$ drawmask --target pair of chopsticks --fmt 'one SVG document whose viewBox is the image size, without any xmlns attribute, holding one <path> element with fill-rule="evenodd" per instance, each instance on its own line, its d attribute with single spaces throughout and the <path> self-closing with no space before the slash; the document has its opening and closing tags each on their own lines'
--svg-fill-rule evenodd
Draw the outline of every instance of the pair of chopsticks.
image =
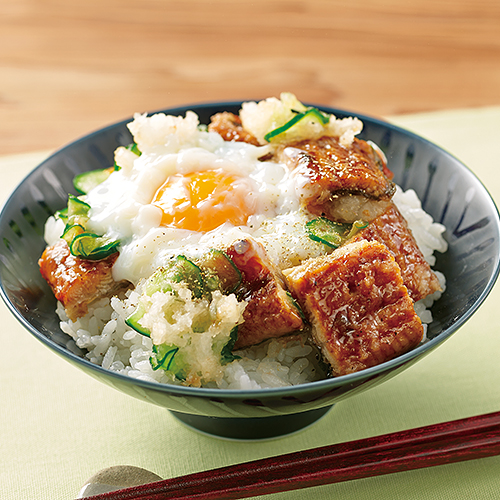
<svg viewBox="0 0 500 500">
<path fill-rule="evenodd" d="M 341 443 L 220 468 L 89 497 L 89 500 L 176 500 L 212 499 L 223 500 L 244 498 L 363 478 L 486 457 L 500 454 L 500 411 L 490 414 L 482 415 L 349 442 Z"/>
</svg>

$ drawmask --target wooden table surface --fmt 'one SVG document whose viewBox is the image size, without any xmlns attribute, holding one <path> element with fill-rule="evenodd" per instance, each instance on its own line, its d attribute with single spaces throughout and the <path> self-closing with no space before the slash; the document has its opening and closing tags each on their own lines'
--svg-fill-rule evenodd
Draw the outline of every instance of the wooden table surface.
<svg viewBox="0 0 500 500">
<path fill-rule="evenodd" d="M 214 100 L 258 99 L 288 91 L 294 92 L 302 101 L 333 106 L 376 116 L 457 108 L 500 105 L 500 0 L 256 0 L 250 1 L 224 0 L 0 0 L 0 155 L 54 149 L 97 128 L 128 117 L 137 111 L 144 112 L 176 105 Z"/>
</svg>

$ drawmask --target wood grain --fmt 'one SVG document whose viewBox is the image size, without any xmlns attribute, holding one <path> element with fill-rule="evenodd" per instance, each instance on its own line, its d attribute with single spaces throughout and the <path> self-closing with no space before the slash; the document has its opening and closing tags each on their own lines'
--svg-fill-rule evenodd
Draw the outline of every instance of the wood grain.
<svg viewBox="0 0 500 500">
<path fill-rule="evenodd" d="M 4 154 L 56 148 L 95 129 L 138 112 L 149 111 L 174 105 L 214 100 L 257 99 L 277 94 L 285 90 L 294 92 L 303 101 L 339 107 L 377 116 L 402 113 L 500 104 L 500 2 L 496 0 L 355 0 L 345 1 L 307 0 L 257 0 L 244 2 L 232 0 L 86 0 L 3 0 L 0 4 L 0 151 Z"/>
</svg>

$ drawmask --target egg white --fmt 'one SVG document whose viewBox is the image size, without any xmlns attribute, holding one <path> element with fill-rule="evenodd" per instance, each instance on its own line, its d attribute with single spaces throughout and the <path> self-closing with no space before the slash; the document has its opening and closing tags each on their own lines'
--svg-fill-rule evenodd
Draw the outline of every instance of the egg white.
<svg viewBox="0 0 500 500">
<path fill-rule="evenodd" d="M 153 116 L 138 115 L 129 127 L 134 133 L 134 138 L 142 152 L 139 157 L 125 148 L 118 148 L 114 158 L 121 168 L 111 174 L 109 178 L 86 195 L 86 201 L 91 207 L 87 230 L 120 240 L 119 255 L 112 269 L 115 281 L 126 280 L 134 284 L 149 276 L 173 256 L 180 254 L 192 256 L 212 248 L 226 248 L 235 241 L 250 236 L 262 241 L 275 265 L 282 268 L 297 264 L 304 258 L 325 253 L 325 247 L 309 239 L 303 226 L 312 216 L 300 208 L 299 196 L 301 188 L 297 179 L 289 172 L 284 164 L 258 160 L 270 151 L 267 146 L 259 147 L 244 143 L 224 141 L 218 134 L 200 129 L 191 112 L 185 118 L 175 117 L 174 122 Z M 239 196 L 252 207 L 253 214 L 249 217 L 246 225 L 235 227 L 229 221 L 208 233 L 161 226 L 162 210 L 151 202 L 155 193 L 170 175 L 203 171 L 207 169 L 221 169 L 242 178 L 238 182 Z M 164 126 L 164 133 L 152 128 Z"/>
</svg>

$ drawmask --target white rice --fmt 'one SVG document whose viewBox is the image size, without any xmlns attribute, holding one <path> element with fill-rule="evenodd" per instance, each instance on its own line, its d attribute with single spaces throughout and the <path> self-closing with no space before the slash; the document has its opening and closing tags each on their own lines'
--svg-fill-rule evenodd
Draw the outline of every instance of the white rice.
<svg viewBox="0 0 500 500">
<path fill-rule="evenodd" d="M 152 353 L 152 343 L 151 339 L 136 332 L 125 323 L 125 319 L 134 312 L 136 305 L 136 298 L 130 296 L 135 292 L 128 291 L 125 296 L 101 300 L 90 309 L 87 315 L 73 322 L 68 319 L 61 304 L 58 304 L 57 312 L 61 320 L 61 329 L 75 340 L 77 346 L 86 351 L 85 357 L 91 362 L 107 369 L 139 379 L 160 383 L 181 384 L 167 376 L 163 370 L 153 370 L 149 360 Z M 321 367 L 317 349 L 308 343 L 305 334 L 291 337 L 271 340 L 257 346 L 236 352 L 241 358 L 225 366 L 223 378 L 212 386 L 224 389 L 257 389 L 295 385 L 323 378 L 325 374 Z M 425 213 L 415 192 L 411 190 L 404 192 L 398 189 L 394 197 L 394 201 L 406 219 L 426 259 L 433 266 L 435 262 L 434 251 L 444 252 L 448 247 L 443 237 L 444 226 L 433 222 L 432 218 Z M 425 325 L 433 320 L 430 308 L 435 300 L 439 298 L 442 292 L 436 293 L 415 304 L 415 310 Z M 438 277 L 444 291 L 445 283 L 444 276 L 437 271 Z"/>
<path fill-rule="evenodd" d="M 424 257 L 431 267 L 435 265 L 436 259 L 434 252 L 437 251 L 442 253 L 447 251 L 448 246 L 443 234 L 446 228 L 441 224 L 434 222 L 431 216 L 422 209 L 421 202 L 414 190 L 410 189 L 405 192 L 398 185 L 393 200 L 408 223 L 408 225 Z M 415 311 L 420 318 L 424 326 L 424 341 L 426 341 L 426 325 L 432 322 L 432 314 L 430 310 L 434 302 L 440 298 L 446 287 L 446 280 L 444 275 L 438 271 L 434 271 L 439 281 L 442 290 L 430 295 L 414 304 Z"/>
<path fill-rule="evenodd" d="M 162 383 L 181 383 L 168 377 L 163 370 L 154 371 L 149 361 L 152 351 L 151 339 L 138 333 L 124 322 L 131 312 L 130 303 L 130 291 L 122 298 L 102 299 L 91 308 L 88 314 L 74 322 L 68 319 L 62 305 L 58 304 L 57 313 L 61 320 L 61 329 L 75 340 L 77 346 L 88 351 L 85 355 L 91 362 L 113 371 L 144 380 Z M 227 365 L 222 380 L 211 386 L 226 389 L 255 389 L 296 385 L 321 378 L 325 375 L 318 361 L 317 352 L 307 341 L 305 334 L 282 339 L 273 339 L 257 346 L 234 353 L 242 358 Z"/>
</svg>

